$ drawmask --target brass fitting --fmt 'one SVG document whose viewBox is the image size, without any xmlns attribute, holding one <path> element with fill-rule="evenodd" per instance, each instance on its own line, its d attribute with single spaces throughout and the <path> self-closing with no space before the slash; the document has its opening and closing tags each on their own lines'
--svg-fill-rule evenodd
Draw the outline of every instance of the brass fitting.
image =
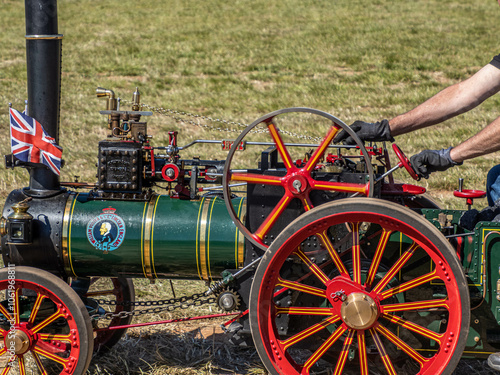
<svg viewBox="0 0 500 375">
<path fill-rule="evenodd" d="M 106 110 L 117 110 L 117 105 L 118 103 L 114 92 L 111 90 L 100 87 L 99 86 L 96 90 L 96 94 L 98 98 L 108 97 L 107 98 L 107 103 Z"/>
<path fill-rule="evenodd" d="M 138 89 L 138 87 L 136 87 L 136 89 L 134 93 L 133 94 L 132 103 L 133 101 L 132 107 L 132 111 L 139 111 L 140 109 L 140 93 Z"/>
<path fill-rule="evenodd" d="M 7 220 L 6 218 L 2 216 L 0 219 L 0 236 L 4 236 L 7 235 Z"/>
</svg>

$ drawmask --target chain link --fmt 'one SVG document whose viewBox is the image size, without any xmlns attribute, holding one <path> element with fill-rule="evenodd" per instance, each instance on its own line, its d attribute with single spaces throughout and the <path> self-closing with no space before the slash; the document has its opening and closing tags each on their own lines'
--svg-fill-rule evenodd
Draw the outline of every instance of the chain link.
<svg viewBox="0 0 500 375">
<path fill-rule="evenodd" d="M 160 107 L 156 107 L 146 104 L 140 104 L 141 107 L 164 116 L 172 118 L 175 121 L 221 132 L 241 133 L 241 130 L 231 128 L 228 126 L 236 126 L 240 128 L 245 128 L 249 126 L 248 124 L 216 118 L 197 114 Z M 312 141 L 319 142 L 323 139 L 320 137 L 313 137 L 308 135 L 293 133 L 286 130 L 279 129 L 280 133 L 299 139 L 309 140 Z M 214 123 L 218 123 L 226 125 L 228 127 L 217 127 L 201 123 L 201 122 L 181 117 L 182 116 L 189 117 Z M 269 133 L 267 128 L 258 127 L 255 129 L 250 131 L 249 133 L 259 134 L 260 133 Z M 132 105 L 132 102 L 121 98 L 120 103 L 128 105 Z"/>
<path fill-rule="evenodd" d="M 187 309 L 191 307 L 195 307 L 213 303 L 217 300 L 213 297 L 205 297 L 205 293 L 198 293 L 190 296 L 185 296 L 177 298 L 173 298 L 164 300 L 142 301 L 135 302 L 129 301 L 118 302 L 115 300 L 110 301 L 101 299 L 95 300 L 99 305 L 122 306 L 155 306 L 155 307 L 147 309 L 127 311 L 122 311 L 118 313 L 108 312 L 104 314 L 94 314 L 89 317 L 95 321 L 100 320 L 118 318 L 124 318 L 130 316 L 138 316 L 148 314 L 173 311 L 177 309 Z"/>
</svg>

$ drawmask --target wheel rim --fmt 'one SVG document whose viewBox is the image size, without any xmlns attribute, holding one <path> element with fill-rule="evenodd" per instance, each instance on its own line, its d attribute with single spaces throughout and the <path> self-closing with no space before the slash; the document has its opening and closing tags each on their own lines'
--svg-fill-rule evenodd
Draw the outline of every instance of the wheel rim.
<svg viewBox="0 0 500 375">
<path fill-rule="evenodd" d="M 25 280 L 16 279 L 14 286 L 6 280 L 0 281 L 0 290 L 9 292 L 9 302 L 0 304 L 0 310 L 2 321 L 0 332 L 3 346 L 0 350 L 0 357 L 6 365 L 2 374 L 17 371 L 21 374 L 27 373 L 27 368 L 33 368 L 40 373 L 54 374 L 58 373 L 73 374 L 80 358 L 82 344 L 80 338 L 79 328 L 76 323 L 80 317 L 76 317 L 72 308 L 50 290 L 37 283 Z M 14 353 L 10 350 L 13 340 L 17 343 Z M 32 306 L 28 311 L 27 306 Z"/>
<path fill-rule="evenodd" d="M 87 298 L 100 299 L 111 302 L 108 304 L 98 304 L 103 309 L 102 313 L 108 313 L 117 314 L 123 312 L 128 312 L 133 311 L 134 306 L 125 302 L 135 302 L 135 293 L 132 280 L 123 278 L 92 278 L 89 291 L 85 295 Z M 118 330 L 100 331 L 94 334 L 94 352 L 105 353 L 115 345 L 125 333 L 127 328 Z M 128 325 L 132 320 L 133 316 L 126 316 L 124 317 L 115 317 L 110 320 L 103 320 L 102 323 L 95 323 L 94 329 L 99 328 L 106 328 L 121 325 Z"/>
<path fill-rule="evenodd" d="M 249 125 L 237 138 L 227 156 L 223 176 L 223 189 L 226 206 L 231 217 L 244 236 L 256 246 L 265 250 L 269 245 L 264 243 L 264 239 L 293 199 L 299 199 L 305 211 L 311 210 L 314 206 L 310 200 L 309 193 L 314 190 L 332 191 L 365 195 L 369 197 L 373 196 L 373 186 L 374 180 L 372 167 L 368 153 L 359 137 L 345 124 L 335 117 L 325 112 L 308 108 L 287 108 L 267 114 Z M 311 174 L 339 130 L 346 130 L 351 137 L 355 140 L 365 161 L 369 181 L 362 183 L 354 183 L 318 181 L 312 178 Z M 331 126 L 311 157 L 303 167 L 296 167 L 275 123 L 275 118 L 284 114 L 289 114 L 294 112 L 312 114 L 331 121 Z M 261 124 L 265 125 L 272 141 L 276 147 L 286 169 L 286 176 L 272 176 L 256 173 L 247 173 L 233 172 L 231 166 L 235 153 L 246 136 Z M 231 192 L 229 185 L 230 180 L 237 182 L 242 182 L 283 187 L 285 192 L 281 199 L 257 230 L 252 233 L 241 221 L 230 202 Z"/>
<path fill-rule="evenodd" d="M 252 286 L 251 315 L 252 334 L 262 360 L 270 373 L 299 374 L 321 373 L 327 370 L 334 374 L 346 373 L 367 374 L 376 369 L 382 373 L 440 374 L 455 366 L 463 350 L 467 329 L 468 300 L 465 279 L 458 263 L 453 261 L 452 252 L 444 256 L 426 235 L 414 229 L 400 217 L 373 212 L 370 203 L 363 203 L 369 207 L 363 208 L 359 205 L 350 212 L 331 213 L 341 209 L 340 205 L 332 204 L 330 214 L 309 215 L 304 226 L 297 228 L 289 225 L 286 241 L 280 236 L 266 254 L 269 258 L 261 263 L 255 277 L 261 283 Z M 329 238 L 344 232 L 347 222 L 351 231 L 335 242 Z M 363 264 L 364 253 L 370 261 Z M 288 329 L 282 330 L 284 323 L 289 323 Z M 318 244 L 307 246 L 307 241 Z"/>
</svg>

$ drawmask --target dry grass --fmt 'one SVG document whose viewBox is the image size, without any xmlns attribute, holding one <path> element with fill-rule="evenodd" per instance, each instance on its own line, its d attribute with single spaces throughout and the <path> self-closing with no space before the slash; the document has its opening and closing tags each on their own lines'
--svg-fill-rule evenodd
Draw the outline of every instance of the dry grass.
<svg viewBox="0 0 500 375">
<path fill-rule="evenodd" d="M 105 119 L 97 113 L 104 105 L 93 94 L 96 86 L 111 88 L 128 100 L 137 85 L 146 103 L 248 124 L 265 113 L 285 107 L 302 106 L 322 109 L 349 123 L 357 119 L 374 120 L 391 117 L 408 110 L 443 88 L 467 77 L 489 61 L 497 51 L 498 7 L 494 1 L 423 0 L 419 1 L 298 0 L 268 1 L 152 1 L 111 0 L 106 2 L 62 0 L 58 3 L 60 32 L 64 33 L 61 114 L 61 144 L 65 150 L 66 167 L 62 171 L 62 180 L 72 180 L 76 174 L 83 181 L 95 182 L 96 143 L 105 137 Z M 212 334 L 214 324 L 183 324 L 131 330 L 109 355 L 94 359 L 90 374 L 256 374 L 264 373 L 254 350 L 232 347 Z M 9 153 L 7 103 L 12 102 L 17 109 L 24 106 L 26 81 L 23 1 L 3 0 L 0 15 L 2 23 L 0 69 L 0 155 Z M 397 139 L 401 147 L 409 156 L 423 149 L 448 147 L 468 138 L 500 114 L 500 98 L 494 97 L 470 113 L 431 129 Z M 445 207 L 464 207 L 463 203 L 450 195 L 460 177 L 466 178 L 466 188 L 483 188 L 487 169 L 496 162 L 496 155 L 475 160 L 421 182 Z M 154 135 L 154 145 L 164 146 L 167 130 L 179 130 L 181 146 L 196 138 L 221 138 L 221 133 L 156 115 L 150 119 L 149 128 Z M 26 171 L 0 171 L 0 198 L 5 198 L 10 190 L 27 185 Z M 137 280 L 138 300 L 169 294 L 169 286 L 162 282 L 149 286 Z M 483 362 L 464 361 L 456 374 L 488 374 Z M 158 319 L 205 313 L 210 310 L 196 309 L 147 318 Z M 192 151 L 207 158 L 224 158 L 205 145 Z M 178 281 L 179 293 L 191 293 L 191 282 Z M 399 180 L 410 181 L 404 172 L 395 174 Z"/>
</svg>

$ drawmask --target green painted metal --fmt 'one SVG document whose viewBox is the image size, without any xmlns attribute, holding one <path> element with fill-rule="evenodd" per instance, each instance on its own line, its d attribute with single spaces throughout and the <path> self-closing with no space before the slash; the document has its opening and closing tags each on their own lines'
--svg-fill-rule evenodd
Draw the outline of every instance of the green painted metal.
<svg viewBox="0 0 500 375">
<path fill-rule="evenodd" d="M 243 265 L 244 255 L 244 238 L 233 223 L 228 214 L 222 198 L 213 196 L 191 201 L 175 199 L 161 195 L 154 195 L 149 202 L 88 200 L 88 194 L 80 194 L 69 203 L 66 233 L 66 245 L 64 249 L 66 269 L 69 276 L 85 277 L 92 276 L 113 276 L 159 278 L 188 278 L 210 280 L 220 277 L 220 273 L 226 269 L 238 269 Z M 235 198 L 232 203 L 242 219 L 245 214 L 245 202 L 243 198 Z"/>
</svg>

